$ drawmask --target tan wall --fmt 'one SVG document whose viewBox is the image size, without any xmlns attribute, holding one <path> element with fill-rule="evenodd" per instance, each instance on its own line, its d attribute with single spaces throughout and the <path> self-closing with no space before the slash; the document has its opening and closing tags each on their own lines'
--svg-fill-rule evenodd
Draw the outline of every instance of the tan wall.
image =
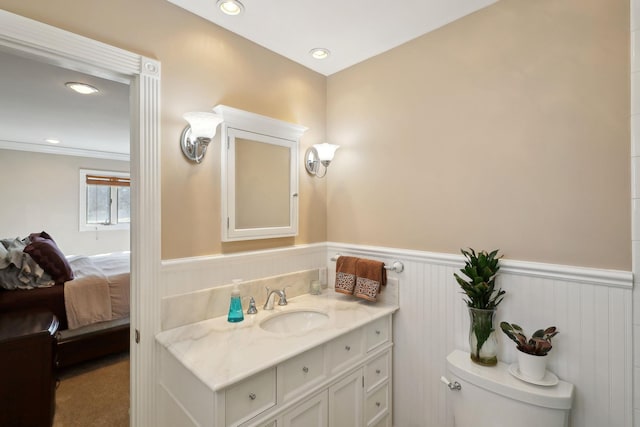
<svg viewBox="0 0 640 427">
<path fill-rule="evenodd" d="M 81 254 L 88 255 L 129 250 L 129 230 L 91 231 L 79 232 L 79 203 L 80 169 L 90 169 L 125 172 L 129 171 L 129 162 L 8 150 L 0 150 L 0 197 L 2 208 L 0 212 L 0 238 L 23 238 L 34 232 L 46 231 L 52 236 L 65 255 Z"/>
<path fill-rule="evenodd" d="M 506 0 L 333 76 L 325 78 L 161 0 L 24 2 L 20 0 L 0 0 L 0 7 L 162 61 L 162 234 L 164 259 L 328 240 L 454 253 L 462 247 L 500 248 L 508 258 L 629 270 L 631 266 L 630 235 L 628 1 Z M 177 139 L 183 127 L 182 112 L 207 109 L 221 103 L 311 127 L 302 139 L 301 154 L 308 145 L 325 140 L 325 117 L 330 142 L 342 144 L 325 180 L 312 179 L 300 168 L 300 235 L 296 238 L 221 244 L 219 227 L 219 144 L 213 144 L 202 166 L 191 166 L 180 154 Z"/>
<path fill-rule="evenodd" d="M 629 86 L 629 4 L 627 0 L 502 0 L 494 5 L 386 53 L 330 77 L 327 94 L 327 131 L 330 142 L 342 145 L 328 172 L 328 239 L 332 241 L 379 245 L 457 254 L 461 247 L 500 248 L 507 258 L 627 270 L 631 270 Z"/>
<path fill-rule="evenodd" d="M 181 118 L 185 111 L 207 111 L 219 103 L 310 127 L 302 139 L 300 149 L 302 153 L 309 145 L 325 141 L 326 81 L 324 77 L 162 0 L 128 0 L 96 1 L 59 0 L 47 2 L 0 0 L 0 8 L 79 34 L 159 60 L 162 64 L 162 151 L 162 258 L 166 259 L 321 241 L 326 241 L 325 182 L 308 178 L 300 161 L 300 235 L 295 239 L 280 239 L 224 244 L 220 242 L 220 209 L 219 136 L 212 145 L 202 165 L 195 166 L 183 158 L 177 141 L 186 122 Z M 313 208 L 313 222 L 309 213 Z"/>
</svg>

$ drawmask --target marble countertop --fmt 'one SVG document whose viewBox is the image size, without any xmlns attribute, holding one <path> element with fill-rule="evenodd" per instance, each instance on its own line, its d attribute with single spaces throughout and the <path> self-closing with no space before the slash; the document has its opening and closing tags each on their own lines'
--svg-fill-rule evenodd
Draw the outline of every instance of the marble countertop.
<svg viewBox="0 0 640 427">
<path fill-rule="evenodd" d="M 156 335 L 156 340 L 163 346 L 200 380 L 213 391 L 219 390 L 272 366 L 386 315 L 394 312 L 398 309 L 397 305 L 390 305 L 379 302 L 374 304 L 352 298 L 324 289 L 321 295 L 305 294 L 288 300 L 288 306 L 274 305 L 274 311 L 267 311 L 258 306 L 258 313 L 254 315 L 245 315 L 245 320 L 238 323 L 229 323 L 225 316 L 214 318 L 164 331 Z M 324 326 L 297 334 L 279 334 L 263 330 L 259 325 L 261 321 L 279 312 L 308 309 L 328 313 L 328 321 Z"/>
</svg>

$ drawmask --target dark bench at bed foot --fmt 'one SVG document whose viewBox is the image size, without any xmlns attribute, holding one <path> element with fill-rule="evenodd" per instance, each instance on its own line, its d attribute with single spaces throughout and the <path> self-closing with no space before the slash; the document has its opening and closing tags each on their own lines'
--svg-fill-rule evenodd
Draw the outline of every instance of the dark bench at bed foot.
<svg viewBox="0 0 640 427">
<path fill-rule="evenodd" d="M 55 377 L 54 373 L 55 337 L 58 326 L 58 319 L 49 311 L 35 309 L 0 314 L 0 385 L 0 426 L 29 426 L 48 427 L 52 425 L 55 408 Z"/>
<path fill-rule="evenodd" d="M 56 366 L 59 368 L 64 368 L 72 365 L 112 354 L 123 352 L 129 350 L 129 346 L 130 334 L 129 333 L 130 321 L 128 317 L 109 321 L 101 322 L 70 330 L 62 330 L 57 333 L 57 357 Z"/>
</svg>

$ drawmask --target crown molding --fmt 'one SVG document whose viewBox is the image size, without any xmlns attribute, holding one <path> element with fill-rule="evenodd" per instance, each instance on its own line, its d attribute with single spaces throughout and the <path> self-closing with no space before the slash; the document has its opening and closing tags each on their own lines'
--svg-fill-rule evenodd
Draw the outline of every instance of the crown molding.
<svg viewBox="0 0 640 427">
<path fill-rule="evenodd" d="M 123 161 L 130 162 L 130 155 L 123 153 L 108 152 L 75 148 L 41 144 L 29 143 L 25 143 L 13 141 L 0 140 L 0 149 L 43 153 L 48 154 L 83 157 Z"/>
</svg>

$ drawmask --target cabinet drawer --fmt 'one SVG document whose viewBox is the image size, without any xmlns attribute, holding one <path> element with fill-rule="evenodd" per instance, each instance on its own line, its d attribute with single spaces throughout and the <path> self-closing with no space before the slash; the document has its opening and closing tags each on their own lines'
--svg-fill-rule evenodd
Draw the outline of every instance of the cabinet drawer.
<svg viewBox="0 0 640 427">
<path fill-rule="evenodd" d="M 276 404 L 276 369 L 272 368 L 264 371 L 238 383 L 228 388 L 225 393 L 225 421 L 226 425 L 231 425 L 245 419 L 255 416 Z"/>
<path fill-rule="evenodd" d="M 390 366 L 390 351 L 387 351 L 370 362 L 365 367 L 365 390 L 368 392 L 384 382 L 389 378 Z"/>
<path fill-rule="evenodd" d="M 390 316 L 386 316 L 371 323 L 365 327 L 366 339 L 366 347 L 368 353 L 383 344 L 389 341 L 390 331 Z"/>
<path fill-rule="evenodd" d="M 368 425 L 374 421 L 377 416 L 387 411 L 389 402 L 389 383 L 386 383 L 375 391 L 368 394 L 365 403 L 365 415 Z"/>
<path fill-rule="evenodd" d="M 386 414 L 381 418 L 375 420 L 374 419 L 372 423 L 367 425 L 367 427 L 392 427 L 390 422 L 391 418 L 390 414 Z"/>
<path fill-rule="evenodd" d="M 363 329 L 361 328 L 337 338 L 327 344 L 327 354 L 328 370 L 333 373 L 337 372 L 358 361 L 364 355 L 363 336 Z"/>
<path fill-rule="evenodd" d="M 277 367 L 278 373 L 278 389 L 279 399 L 286 401 L 298 396 L 303 392 L 311 387 L 325 378 L 324 346 L 319 346 L 287 361 L 281 364 Z"/>
</svg>

